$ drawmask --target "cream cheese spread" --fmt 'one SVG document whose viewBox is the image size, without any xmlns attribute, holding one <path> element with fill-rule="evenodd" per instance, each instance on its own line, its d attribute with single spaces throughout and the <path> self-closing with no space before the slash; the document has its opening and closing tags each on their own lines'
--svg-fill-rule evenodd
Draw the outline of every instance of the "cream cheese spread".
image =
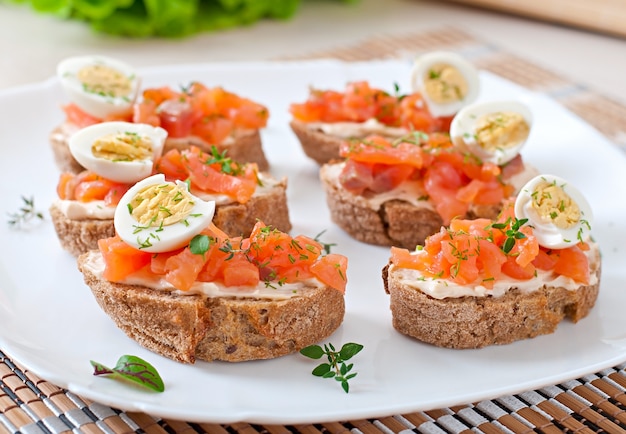
<svg viewBox="0 0 626 434">
<path fill-rule="evenodd" d="M 55 204 L 64 216 L 71 220 L 112 220 L 115 212 L 115 206 L 106 206 L 103 200 L 98 200 L 87 202 L 83 202 L 72 200 L 59 200 L 55 200 Z"/>
<path fill-rule="evenodd" d="M 179 295 L 203 295 L 207 297 L 232 297 L 258 299 L 279 300 L 289 299 L 300 295 L 305 291 L 320 288 L 324 285 L 313 278 L 303 282 L 278 285 L 266 285 L 264 281 L 253 287 L 229 287 L 213 282 L 195 282 L 189 290 L 185 291 L 178 290 L 174 287 L 161 276 L 149 272 L 146 267 L 129 276 L 119 283 L 142 286 L 156 290 L 169 292 Z M 83 266 L 97 277 L 101 280 L 105 265 L 102 255 L 98 252 L 89 252 L 89 255 Z"/>
<path fill-rule="evenodd" d="M 396 127 L 391 127 L 384 124 L 373 118 L 363 122 L 335 122 L 331 123 L 317 122 L 306 123 L 309 128 L 319 130 L 326 134 L 342 138 L 359 137 L 363 137 L 372 134 L 378 134 L 390 137 L 398 137 L 406 135 L 409 131 L 404 128 Z"/>
<path fill-rule="evenodd" d="M 533 292 L 543 287 L 560 287 L 570 290 L 576 290 L 582 286 L 570 278 L 555 273 L 551 271 L 537 270 L 537 276 L 529 280 L 519 280 L 505 277 L 495 281 L 493 288 L 487 288 L 479 284 L 475 285 L 460 285 L 448 280 L 424 277 L 419 270 L 400 268 L 390 265 L 388 275 L 404 286 L 412 287 L 436 299 L 457 298 L 466 296 L 481 297 L 491 296 L 496 297 L 503 296 L 508 290 L 516 288 L 525 293 Z M 590 243 L 590 250 L 585 252 L 589 260 L 591 270 L 589 286 L 597 283 L 599 278 L 599 249 L 596 243 Z M 417 251 L 411 254 L 427 254 L 423 251 Z"/>
</svg>

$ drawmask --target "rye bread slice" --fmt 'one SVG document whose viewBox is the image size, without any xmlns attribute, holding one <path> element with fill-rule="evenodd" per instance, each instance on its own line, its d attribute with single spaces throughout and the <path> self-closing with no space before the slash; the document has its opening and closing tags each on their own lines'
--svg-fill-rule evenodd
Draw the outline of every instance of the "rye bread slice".
<svg viewBox="0 0 626 434">
<path fill-rule="evenodd" d="M 393 327 L 399 332 L 423 342 L 442 347 L 457 349 L 481 348 L 492 345 L 501 345 L 554 332 L 561 321 L 567 318 L 574 322 L 578 322 L 589 314 L 598 297 L 601 273 L 599 252 L 590 262 L 591 272 L 597 276 L 597 280 L 594 284 L 582 285 L 575 289 L 545 285 L 534 291 L 527 292 L 513 286 L 501 297 L 486 296 L 482 297 L 466 296 L 455 298 L 436 299 L 414 287 L 404 284 L 397 278 L 389 264 L 383 268 L 382 274 L 385 290 L 389 295 Z"/>
<path fill-rule="evenodd" d="M 99 252 L 88 252 L 78 257 L 78 266 L 100 307 L 127 336 L 149 350 L 179 362 L 193 363 L 197 360 L 238 362 L 274 358 L 289 354 L 327 338 L 341 325 L 345 314 L 344 295 L 339 291 L 330 287 L 308 288 L 292 298 L 276 300 L 227 297 L 209 297 L 202 295 L 181 295 L 174 292 L 155 290 L 141 286 L 109 282 L 98 277 L 86 264 L 92 255 L 99 255 Z"/>
</svg>

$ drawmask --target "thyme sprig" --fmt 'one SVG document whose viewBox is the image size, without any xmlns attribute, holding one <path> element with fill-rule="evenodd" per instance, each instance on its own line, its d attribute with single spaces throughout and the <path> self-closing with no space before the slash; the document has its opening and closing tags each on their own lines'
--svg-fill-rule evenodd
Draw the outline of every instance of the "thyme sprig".
<svg viewBox="0 0 626 434">
<path fill-rule="evenodd" d="M 35 206 L 34 199 L 32 196 L 28 198 L 24 196 L 21 196 L 24 204 L 17 213 L 8 213 L 9 218 L 8 222 L 9 226 L 18 227 L 18 228 L 34 219 L 44 220 L 44 217 L 43 213 L 38 211 Z"/>
<path fill-rule="evenodd" d="M 211 147 L 210 159 L 209 157 L 205 162 L 206 165 L 218 164 L 222 173 L 237 176 L 241 175 L 244 171 L 243 166 L 235 162 L 229 157 L 226 156 L 227 152 L 225 149 L 221 154 L 215 145 L 211 146 Z"/>
<path fill-rule="evenodd" d="M 325 229 L 320 232 L 314 237 L 314 241 L 315 241 L 321 244 L 323 248 L 325 254 L 327 254 L 331 253 L 331 249 L 337 245 L 336 243 L 326 243 L 322 241 L 321 240 L 322 235 L 327 231 Z"/>
<path fill-rule="evenodd" d="M 528 218 L 520 219 L 515 218 L 513 219 L 509 218 L 503 223 L 495 223 L 491 225 L 492 228 L 497 229 L 504 231 L 506 238 L 504 243 L 502 249 L 504 253 L 510 253 L 514 246 L 516 241 L 527 237 L 523 232 L 519 232 L 521 227 L 528 222 Z"/>
<path fill-rule="evenodd" d="M 322 346 L 316 345 L 311 345 L 300 350 L 301 354 L 312 359 L 319 359 L 326 356 L 328 362 L 319 365 L 311 372 L 315 376 L 325 378 L 333 378 L 342 385 L 341 386 L 345 393 L 349 393 L 349 380 L 355 377 L 357 373 L 352 371 L 353 367 L 352 363 L 346 365 L 346 361 L 350 359 L 363 349 L 363 345 L 356 343 L 345 343 L 338 352 L 331 342 Z"/>
<path fill-rule="evenodd" d="M 94 369 L 93 376 L 107 376 L 113 379 L 125 381 L 144 387 L 157 392 L 163 392 L 165 389 L 164 383 L 157 370 L 148 362 L 136 356 L 128 355 L 123 355 L 118 360 L 114 368 L 109 368 L 102 364 L 91 360 L 90 363 Z"/>
</svg>

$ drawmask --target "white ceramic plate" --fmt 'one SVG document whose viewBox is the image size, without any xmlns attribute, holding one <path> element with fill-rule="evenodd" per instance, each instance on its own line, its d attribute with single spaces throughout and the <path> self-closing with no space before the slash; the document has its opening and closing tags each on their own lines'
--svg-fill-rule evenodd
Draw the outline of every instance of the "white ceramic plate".
<svg viewBox="0 0 626 434">
<path fill-rule="evenodd" d="M 305 100 L 309 84 L 321 88 L 342 88 L 348 80 L 367 79 L 374 85 L 392 90 L 395 81 L 408 90 L 409 64 L 398 62 L 344 64 L 325 60 L 305 63 L 246 63 L 175 66 L 143 70 L 144 86 L 185 85 L 194 79 L 211 86 L 219 85 L 269 105 L 272 117 L 263 138 L 274 174 L 289 176 L 289 200 L 294 232 L 315 235 L 325 229 L 324 241 L 338 243 L 334 251 L 350 257 L 345 324 L 328 340 L 338 346 L 349 341 L 364 344 L 364 350 L 353 359 L 358 376 L 351 380 L 350 394 L 345 394 L 336 382 L 313 377 L 310 373 L 317 363 L 298 354 L 274 360 L 235 364 L 198 362 L 194 366 L 179 364 L 146 351 L 125 336 L 97 306 L 69 254 L 61 250 L 49 219 L 27 230 L 11 230 L 4 221 L 0 226 L 3 253 L 0 260 L 0 348 L 38 376 L 87 398 L 122 409 L 189 421 L 224 423 L 239 421 L 282 424 L 307 423 L 384 416 L 478 401 L 554 384 L 618 364 L 626 359 L 626 274 L 620 261 L 626 241 L 626 194 L 626 158 L 597 132 L 550 99 L 531 93 L 493 75 L 482 73 L 482 99 L 517 98 L 529 104 L 537 120 L 529 142 L 523 153 L 527 161 L 545 173 L 558 174 L 578 186 L 589 200 L 596 214 L 594 233 L 602 248 L 604 265 L 599 301 L 589 316 L 575 325 L 566 320 L 554 334 L 499 347 L 463 351 L 435 348 L 404 337 L 392 329 L 387 297 L 379 273 L 388 258 L 388 249 L 366 245 L 350 239 L 330 222 L 314 163 L 306 159 L 288 125 L 288 104 Z M 4 217 L 21 207 L 21 195 L 34 197 L 37 208 L 45 212 L 54 197 L 57 176 L 47 138 L 49 131 L 63 119 L 59 106 L 66 100 L 55 78 L 45 82 L 0 93 L 0 198 L 0 214 Z M 122 354 L 135 354 L 153 363 L 164 378 L 167 390 L 161 394 L 135 390 L 112 380 L 92 376 L 91 359 L 112 366 Z"/>
</svg>

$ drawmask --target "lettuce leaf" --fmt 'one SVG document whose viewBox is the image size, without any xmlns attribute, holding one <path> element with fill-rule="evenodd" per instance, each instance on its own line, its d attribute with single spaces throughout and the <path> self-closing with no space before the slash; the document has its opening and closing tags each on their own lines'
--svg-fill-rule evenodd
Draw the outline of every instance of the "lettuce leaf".
<svg viewBox="0 0 626 434">
<path fill-rule="evenodd" d="M 132 38 L 161 37 L 168 38 L 183 37 L 201 32 L 216 31 L 228 28 L 251 24 L 265 18 L 287 20 L 296 14 L 301 0 L 7 0 L 13 3 L 29 4 L 37 12 L 57 15 L 62 18 L 75 19 L 87 22 L 95 31 Z M 345 3 L 352 3 L 359 0 L 338 0 Z"/>
</svg>

